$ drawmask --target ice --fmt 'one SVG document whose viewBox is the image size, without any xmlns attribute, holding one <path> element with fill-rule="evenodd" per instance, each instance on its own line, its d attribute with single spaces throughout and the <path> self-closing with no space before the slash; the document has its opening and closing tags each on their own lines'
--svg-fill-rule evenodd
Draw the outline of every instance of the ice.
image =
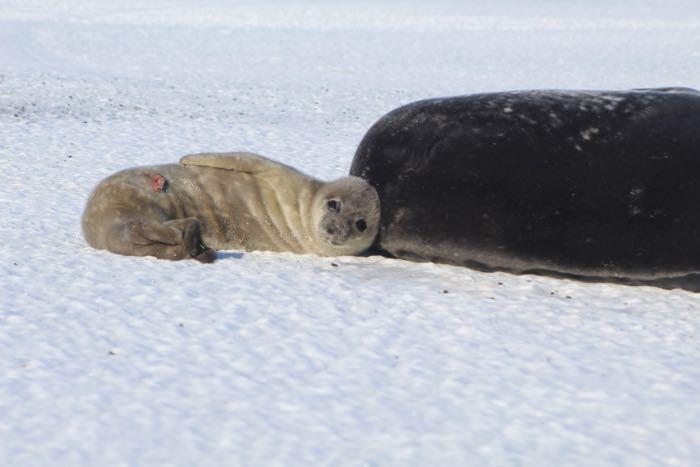
<svg viewBox="0 0 700 467">
<path fill-rule="evenodd" d="M 511 89 L 621 89 L 660 86 L 700 86 L 700 4 L 694 1 L 547 1 L 334 3 L 306 1 L 247 2 L 201 1 L 106 2 L 0 0 L 0 429 L 0 465 L 692 465 L 700 459 L 700 296 L 687 291 L 576 282 L 370 257 L 324 258 L 289 254 L 222 252 L 214 265 L 119 256 L 87 247 L 80 233 L 80 214 L 91 188 L 104 176 L 126 167 L 173 161 L 189 152 L 254 150 L 327 180 L 347 174 L 356 145 L 374 121 L 397 106 L 422 98 Z"/>
</svg>

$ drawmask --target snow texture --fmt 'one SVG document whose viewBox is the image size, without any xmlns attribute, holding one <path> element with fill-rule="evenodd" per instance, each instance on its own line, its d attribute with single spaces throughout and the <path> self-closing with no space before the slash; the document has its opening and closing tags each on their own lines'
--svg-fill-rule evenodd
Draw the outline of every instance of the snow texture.
<svg viewBox="0 0 700 467">
<path fill-rule="evenodd" d="M 302 1 L 233 2 L 215 1 L 0 0 L 0 466 L 56 465 L 697 465 L 700 458 L 700 296 L 687 291 L 576 282 L 370 257 L 325 258 L 290 254 L 222 252 L 214 265 L 118 256 L 89 248 L 81 237 L 79 218 L 91 188 L 102 178 L 125 167 L 174 161 L 188 152 L 254 150 L 327 180 L 346 174 L 361 136 L 377 118 L 395 107 L 422 98 L 485 91 L 536 88 L 618 89 L 676 85 L 700 87 L 700 4 L 696 1 L 538 1 L 337 3 Z"/>
</svg>

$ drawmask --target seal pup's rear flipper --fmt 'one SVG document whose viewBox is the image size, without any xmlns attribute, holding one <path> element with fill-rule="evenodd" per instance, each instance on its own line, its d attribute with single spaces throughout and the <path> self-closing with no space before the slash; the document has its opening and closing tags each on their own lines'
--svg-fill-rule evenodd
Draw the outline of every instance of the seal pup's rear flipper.
<svg viewBox="0 0 700 467">
<path fill-rule="evenodd" d="M 257 154 L 246 152 L 231 152 L 227 153 L 202 153 L 187 155 L 180 159 L 180 164 L 187 166 L 196 166 L 216 168 L 254 174 L 282 167 L 288 168 L 284 165 Z"/>
</svg>

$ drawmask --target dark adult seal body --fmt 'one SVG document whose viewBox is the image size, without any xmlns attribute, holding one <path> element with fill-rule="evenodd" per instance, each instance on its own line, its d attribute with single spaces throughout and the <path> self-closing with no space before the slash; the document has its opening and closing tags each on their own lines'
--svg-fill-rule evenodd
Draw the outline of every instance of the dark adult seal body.
<svg viewBox="0 0 700 467">
<path fill-rule="evenodd" d="M 350 173 L 364 178 L 378 190 L 381 203 L 381 224 L 376 246 L 395 257 L 517 272 L 549 272 L 601 278 L 649 280 L 700 272 L 700 92 L 685 87 L 622 91 L 524 91 L 481 94 L 424 100 L 398 108 L 381 118 L 369 131 L 357 149 Z"/>
</svg>

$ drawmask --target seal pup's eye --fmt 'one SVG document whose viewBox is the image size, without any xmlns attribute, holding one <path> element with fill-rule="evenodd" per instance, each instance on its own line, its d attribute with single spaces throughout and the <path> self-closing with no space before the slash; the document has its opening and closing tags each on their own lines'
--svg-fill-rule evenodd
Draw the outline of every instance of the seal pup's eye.
<svg viewBox="0 0 700 467">
<path fill-rule="evenodd" d="M 328 201 L 327 202 L 327 209 L 332 212 L 336 213 L 340 211 L 341 205 L 340 201 L 336 200 L 330 200 Z"/>
<path fill-rule="evenodd" d="M 367 226 L 366 221 L 363 219 L 358 219 L 355 223 L 355 225 L 358 231 L 362 232 L 366 230 Z"/>
</svg>

